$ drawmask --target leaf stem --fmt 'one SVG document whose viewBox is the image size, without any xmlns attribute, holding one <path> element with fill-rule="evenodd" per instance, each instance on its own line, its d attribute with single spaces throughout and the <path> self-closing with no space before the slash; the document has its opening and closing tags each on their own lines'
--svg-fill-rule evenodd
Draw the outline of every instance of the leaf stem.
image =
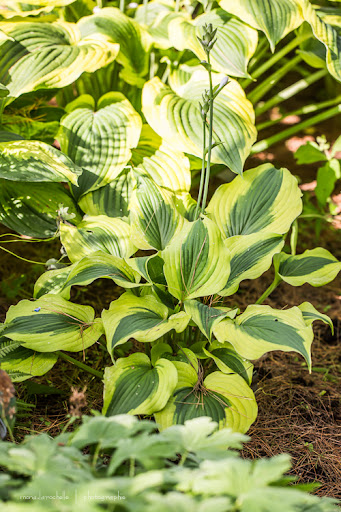
<svg viewBox="0 0 341 512">
<path fill-rule="evenodd" d="M 338 105 L 330 109 L 310 118 L 266 139 L 260 141 L 255 144 L 251 151 L 251 155 L 265 150 L 280 141 L 288 138 L 300 131 L 337 115 L 341 113 L 341 102 Z M 337 100 L 340 101 L 340 98 Z"/>
<path fill-rule="evenodd" d="M 256 116 L 260 115 L 268 110 L 273 107 L 276 106 L 297 94 L 312 84 L 319 80 L 327 74 L 327 70 L 323 69 L 312 74 L 305 78 L 303 78 L 286 88 L 277 94 L 255 109 Z"/>
<path fill-rule="evenodd" d="M 125 8 L 125 0 L 120 0 L 119 7 L 119 9 L 122 11 L 120 12 L 124 12 Z"/>
<path fill-rule="evenodd" d="M 73 364 L 82 370 L 83 370 L 101 379 L 103 378 L 103 373 L 94 369 L 70 356 L 66 354 L 61 351 L 55 351 L 56 354 L 62 359 Z"/>
<path fill-rule="evenodd" d="M 284 119 L 289 116 L 296 115 L 298 116 L 316 112 L 327 107 L 329 107 L 341 102 L 341 96 L 337 97 L 320 103 L 310 104 L 290 112 L 285 113 L 279 118 L 275 120 L 271 121 L 267 121 L 258 125 L 257 126 L 258 131 L 274 125 L 281 122 Z"/>
<path fill-rule="evenodd" d="M 302 59 L 301 55 L 297 55 L 297 56 L 290 60 L 284 65 L 282 66 L 264 80 L 259 83 L 248 95 L 248 99 L 254 104 L 259 101 L 262 97 L 278 83 L 280 79 L 288 73 L 288 71 L 295 67 Z"/>
<path fill-rule="evenodd" d="M 262 304 L 267 297 L 275 290 L 282 280 L 278 275 L 276 275 L 272 283 L 265 291 L 261 296 L 256 302 L 256 304 Z"/>
<path fill-rule="evenodd" d="M 297 36 L 293 39 L 285 46 L 280 50 L 273 54 L 271 58 L 265 61 L 263 65 L 256 69 L 253 74 L 253 79 L 249 79 L 245 82 L 243 82 L 243 87 L 245 88 L 254 81 L 252 80 L 259 77 L 267 70 L 280 60 L 302 42 L 310 37 L 308 33 Z"/>
</svg>

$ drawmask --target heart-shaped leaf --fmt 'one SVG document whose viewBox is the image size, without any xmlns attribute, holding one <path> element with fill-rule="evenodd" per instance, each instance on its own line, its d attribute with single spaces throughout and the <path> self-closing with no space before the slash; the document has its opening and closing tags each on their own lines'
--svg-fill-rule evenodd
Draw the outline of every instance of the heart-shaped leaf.
<svg viewBox="0 0 341 512">
<path fill-rule="evenodd" d="M 177 380 L 177 372 L 173 363 L 165 359 L 159 359 L 153 368 L 147 355 L 140 353 L 136 353 L 127 357 L 118 359 L 113 367 L 106 368 L 104 380 L 104 402 L 103 413 L 109 416 L 128 413 L 131 414 L 146 414 L 150 415 L 164 407 L 175 388 Z"/>
<path fill-rule="evenodd" d="M 172 80 L 173 90 L 157 77 L 147 82 L 144 86 L 142 96 L 142 110 L 153 130 L 175 148 L 202 158 L 202 120 L 199 108 L 202 93 L 209 86 L 207 74 L 205 70 L 195 68 L 188 81 L 184 84 L 178 84 L 176 80 Z M 218 144 L 212 151 L 212 162 L 226 165 L 235 173 L 242 173 L 244 161 L 249 154 L 252 145 L 256 139 L 253 108 L 250 102 L 246 99 L 244 91 L 236 81 L 231 80 L 215 100 L 214 107 L 213 141 Z M 225 76 L 220 74 L 213 74 L 213 86 L 218 85 Z"/>
<path fill-rule="evenodd" d="M 259 305 L 252 305 L 247 307 L 244 313 L 236 317 L 235 320 L 226 319 L 215 326 L 213 330 L 216 337 L 220 342 L 228 341 L 233 345 L 238 354 L 247 359 L 255 359 L 270 351 L 277 350 L 299 352 L 306 360 L 307 364 L 311 367 L 311 360 L 310 349 L 314 336 L 311 326 L 307 326 L 303 318 L 302 312 L 296 307 L 285 310 L 277 310 L 273 309 L 269 306 Z"/>
<path fill-rule="evenodd" d="M 119 175 L 131 157 L 131 149 L 137 145 L 140 135 L 142 124 L 141 118 L 126 98 L 121 93 L 114 92 L 106 94 L 100 98 L 96 106 L 94 99 L 88 95 L 82 95 L 67 106 L 67 114 L 62 118 L 57 138 L 60 142 L 61 150 L 71 158 L 74 163 L 85 170 L 80 177 L 78 183 L 77 195 L 81 195 L 90 190 L 94 190 L 111 182 Z"/>
<path fill-rule="evenodd" d="M 94 319 L 94 311 L 92 307 L 73 304 L 56 295 L 46 295 L 35 301 L 23 300 L 16 305 L 9 308 L 1 335 L 20 343 L 23 347 L 42 352 L 53 352 L 57 350 L 65 350 L 73 352 L 80 351 L 94 344 L 103 332 L 101 319 Z"/>
<path fill-rule="evenodd" d="M 238 176 L 231 182 L 220 186 L 215 192 L 206 210 L 209 215 L 216 223 L 225 237 L 231 237 L 237 235 L 249 235 L 253 233 L 275 233 L 282 234 L 288 231 L 292 223 L 302 210 L 301 192 L 298 186 L 297 179 L 286 169 L 277 169 L 270 164 L 265 164 L 245 172 L 242 177 Z"/>
</svg>

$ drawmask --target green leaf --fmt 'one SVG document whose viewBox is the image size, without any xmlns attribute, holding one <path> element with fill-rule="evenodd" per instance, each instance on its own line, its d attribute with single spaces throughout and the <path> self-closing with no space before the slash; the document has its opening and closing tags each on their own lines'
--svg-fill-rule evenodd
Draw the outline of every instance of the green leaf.
<svg viewBox="0 0 341 512">
<path fill-rule="evenodd" d="M 195 68 L 186 83 L 178 84 L 175 78 L 170 77 L 173 90 L 156 77 L 149 81 L 144 86 L 142 96 L 142 110 L 149 124 L 163 139 L 175 148 L 202 158 L 202 121 L 199 106 L 204 89 L 208 87 L 208 79 L 206 70 Z M 241 174 L 244 162 L 250 151 L 252 145 L 256 139 L 256 131 L 254 125 L 254 113 L 251 103 L 246 99 L 245 94 L 238 82 L 231 80 L 215 100 L 214 111 L 213 142 L 218 143 L 212 152 L 212 163 L 226 164 L 233 172 Z M 217 86 L 225 75 L 219 74 L 213 74 L 213 86 Z"/>
<path fill-rule="evenodd" d="M 70 271 L 67 277 L 64 287 L 67 287 L 75 285 L 87 285 L 93 282 L 94 280 L 105 277 L 111 279 L 119 286 L 127 288 L 132 288 L 139 285 L 140 277 L 138 273 L 131 269 L 131 268 L 122 258 L 104 253 L 99 251 L 83 258 L 69 268 Z"/>
<path fill-rule="evenodd" d="M 306 250 L 303 254 L 294 256 L 283 253 L 278 254 L 274 258 L 274 265 L 277 273 L 283 280 L 293 286 L 300 286 L 306 283 L 316 287 L 325 285 L 334 279 L 341 269 L 341 264 L 328 250 L 321 248 L 316 248 L 312 250 Z"/>
<path fill-rule="evenodd" d="M 73 352 L 80 351 L 94 344 L 103 332 L 101 319 L 94 319 L 94 311 L 92 307 L 77 305 L 67 301 L 60 296 L 48 294 L 33 302 L 29 300 L 22 300 L 16 305 L 10 307 L 7 313 L 2 335 L 19 343 L 24 347 L 41 352 L 53 352 L 57 350 L 65 350 Z"/>
<path fill-rule="evenodd" d="M 159 359 L 153 368 L 147 355 L 140 353 L 136 353 L 127 357 L 118 359 L 113 367 L 106 367 L 104 381 L 104 399 L 103 414 L 109 416 L 126 413 L 133 414 L 146 414 L 150 415 L 164 407 L 175 388 L 177 380 L 177 372 L 173 363 L 165 359 Z"/>
<path fill-rule="evenodd" d="M 326 62 L 328 71 L 336 80 L 341 81 L 341 40 L 338 31 L 331 25 L 323 21 L 318 15 L 312 4 L 307 0 L 298 0 L 299 5 L 302 10 L 304 20 L 310 24 L 314 35 L 326 48 Z"/>
<path fill-rule="evenodd" d="M 207 213 L 216 223 L 225 237 L 231 237 L 237 235 L 249 235 L 253 233 L 272 233 L 283 234 L 288 231 L 292 223 L 302 210 L 301 192 L 298 186 L 297 179 L 286 169 L 277 169 L 270 164 L 264 164 L 243 173 L 243 177 L 237 176 L 232 182 L 220 186 L 215 192 L 207 208 Z"/>
<path fill-rule="evenodd" d="M 218 293 L 227 281 L 230 270 L 230 253 L 224 245 L 218 227 L 206 217 L 191 223 L 186 223 L 180 231 L 161 254 L 165 263 L 164 270 L 169 292 L 181 301 L 202 296 Z"/>
<path fill-rule="evenodd" d="M 214 340 L 207 351 L 204 347 L 203 352 L 209 357 L 213 359 L 220 371 L 226 374 L 234 373 L 242 377 L 249 386 L 251 385 L 253 374 L 253 369 L 254 367 L 252 363 L 246 359 L 241 357 L 235 350 L 231 344 L 227 342 L 223 343 Z"/>
<path fill-rule="evenodd" d="M 90 284 L 97 279 L 104 278 L 111 279 L 119 286 L 126 288 L 133 288 L 139 286 L 140 277 L 139 273 L 135 271 L 121 258 L 98 251 L 84 257 L 75 263 L 65 268 L 61 269 L 51 270 L 41 275 L 35 284 L 34 294 L 37 299 L 47 293 L 62 294 L 64 298 L 69 298 L 71 286 L 78 285 L 86 285 Z"/>
<path fill-rule="evenodd" d="M 156 47 L 167 50 L 172 46 L 169 36 L 169 26 L 171 21 L 176 18 L 188 18 L 190 17 L 183 12 L 175 12 L 172 4 L 154 2 L 152 1 L 138 7 L 135 14 L 135 20 L 141 25 L 146 27 L 153 40 Z"/>
<path fill-rule="evenodd" d="M 303 164 L 307 164 L 324 161 L 327 161 L 328 159 L 324 151 L 322 151 L 317 143 L 313 141 L 308 141 L 307 143 L 302 145 L 298 148 L 294 154 L 295 159 L 299 165 Z"/>
<path fill-rule="evenodd" d="M 78 204 L 83 211 L 90 216 L 103 215 L 110 217 L 128 217 L 129 213 L 129 209 L 128 207 L 134 184 L 130 170 L 125 169 L 117 178 L 110 183 L 94 191 L 84 194 L 80 199 Z"/>
<path fill-rule="evenodd" d="M 11 23 L 5 22 L 0 23 L 0 30 L 7 35 L 8 39 L 0 42 L 0 81 L 8 88 L 10 97 L 17 97 L 25 93 L 40 89 L 61 88 L 73 83 L 83 72 L 92 72 L 112 62 L 118 54 L 119 45 L 103 39 L 101 34 L 93 32 L 91 37 L 82 37 L 78 25 L 60 21 L 52 23 L 40 22 L 19 21 Z"/>
<path fill-rule="evenodd" d="M 80 30 L 83 37 L 92 37 L 97 34 L 101 34 L 103 40 L 112 43 L 119 43 L 119 53 L 116 60 L 124 67 L 120 77 L 132 85 L 142 86 L 144 77 L 148 71 L 149 61 L 149 53 L 152 41 L 149 35 L 145 29 L 131 18 L 122 13 L 119 9 L 111 7 L 106 7 L 97 14 L 82 18 L 79 23 Z"/>
<path fill-rule="evenodd" d="M 172 397 L 164 409 L 154 414 L 156 422 L 164 429 L 174 424 L 183 424 L 188 420 L 204 416 L 209 417 L 218 424 L 219 428 L 228 427 L 234 431 L 243 433 L 247 431 L 256 418 L 257 414 L 257 405 L 252 391 L 243 378 L 235 374 L 226 375 L 221 372 L 214 372 L 208 375 L 202 383 L 198 379 L 198 375 L 194 368 L 185 362 L 172 361 L 178 372 L 178 382 Z"/>
<path fill-rule="evenodd" d="M 154 132 L 150 126 L 145 124 L 142 128 L 140 139 L 138 145 L 132 151 L 131 166 L 137 167 L 149 176 L 158 185 L 177 193 L 184 192 L 189 192 L 191 184 L 191 177 L 189 160 L 181 151 L 169 145 L 160 137 Z"/>
<path fill-rule="evenodd" d="M 337 159 L 333 158 L 324 165 L 318 169 L 317 176 L 317 183 L 316 187 L 314 191 L 319 204 L 322 207 L 326 206 L 327 202 L 331 195 L 335 187 L 337 180 L 341 177 L 340 172 L 340 164 Z"/>
<path fill-rule="evenodd" d="M 44 375 L 46 373 L 52 368 L 57 361 L 58 357 L 56 354 L 50 353 L 41 353 L 22 347 L 19 342 L 14 342 L 4 337 L 0 339 L 0 364 L 2 369 L 11 374 L 11 380 L 14 382 L 20 382 L 32 377 Z"/>
<path fill-rule="evenodd" d="M 164 262 L 162 258 L 157 254 L 151 254 L 153 255 L 131 258 L 126 260 L 129 266 L 134 270 L 140 274 L 148 283 L 152 284 L 156 283 L 161 284 L 167 284 L 164 277 L 163 268 Z"/>
<path fill-rule="evenodd" d="M 137 145 L 142 127 L 142 119 L 122 93 L 112 92 L 106 94 L 100 98 L 96 106 L 94 99 L 89 95 L 82 95 L 68 105 L 66 109 L 68 113 L 62 119 L 57 138 L 60 142 L 61 150 L 67 155 L 80 167 L 84 169 L 83 173 L 79 178 L 77 194 L 82 194 L 90 190 L 94 190 L 109 183 L 117 177 L 131 158 L 131 149 Z"/>
<path fill-rule="evenodd" d="M 2 116 L 2 125 L 3 129 L 19 134 L 23 139 L 34 140 L 39 140 L 48 144 L 53 144 L 58 131 L 60 119 L 65 112 L 62 108 L 47 106 L 38 107 L 31 110 L 24 107 L 16 109 L 13 104 L 12 108 L 5 110 Z"/>
<path fill-rule="evenodd" d="M 62 182 L 69 181 L 77 186 L 77 176 L 81 171 L 69 158 L 53 147 L 41 142 L 37 141 L 16 140 L 16 141 L 0 142 L 0 177 L 13 181 L 34 182 Z"/>
<path fill-rule="evenodd" d="M 311 327 L 306 325 L 301 311 L 296 307 L 285 310 L 277 310 L 273 309 L 269 306 L 259 305 L 251 305 L 246 308 L 245 312 L 233 320 L 225 319 L 212 329 L 219 343 L 227 341 L 233 345 L 238 354 L 247 359 L 257 359 L 267 352 L 275 350 L 281 350 L 286 352 L 293 351 L 300 353 L 305 359 L 309 367 L 311 367 L 311 362 L 310 349 L 314 335 Z"/>
<path fill-rule="evenodd" d="M 222 9 L 217 9 L 207 13 L 203 14 L 197 17 L 193 20 L 189 20 L 178 16 L 169 24 L 169 32 L 171 42 L 176 49 L 181 51 L 189 49 L 201 60 L 206 60 L 206 54 L 198 40 L 198 37 L 202 37 L 202 28 L 205 23 L 211 23 L 217 30 L 217 40 L 210 54 L 211 63 L 213 70 L 237 77 L 249 77 L 247 70 L 248 62 L 256 50 L 258 37 L 257 31 L 238 20 L 230 15 Z"/>
<path fill-rule="evenodd" d="M 184 425 L 174 425 L 168 428 L 159 434 L 162 438 L 168 440 L 170 444 L 180 445 L 178 449 L 179 454 L 188 452 L 195 453 L 196 458 L 203 460 L 215 460 L 225 458 L 227 454 L 226 451 L 230 449 L 242 449 L 242 443 L 248 440 L 247 436 L 232 433 L 228 430 L 216 431 L 218 425 L 208 417 L 201 417 L 190 420 L 187 420 Z M 229 451 L 229 457 L 233 452 Z"/>
<path fill-rule="evenodd" d="M 241 281 L 247 279 L 253 279 L 257 278 L 270 268 L 274 254 L 280 252 L 284 244 L 283 236 L 271 233 L 254 233 L 249 235 L 238 235 L 225 239 L 224 243 L 230 252 L 231 256 L 230 267 L 231 265 L 231 271 L 227 281 L 223 289 L 218 294 L 222 296 L 226 296 L 234 294 L 238 289 Z"/>
<path fill-rule="evenodd" d="M 6 97 L 7 95 L 8 97 L 9 91 L 3 84 L 2 84 L 0 84 L 0 97 L 1 99 Z"/>
<path fill-rule="evenodd" d="M 30 183 L 10 181 L 0 179 L 0 221 L 9 228 L 23 235 L 38 238 L 46 238 L 53 237 L 57 231 L 57 222 L 58 212 L 61 204 L 66 208 L 68 208 L 68 212 L 75 215 L 75 220 L 80 222 L 81 218 L 76 204 L 71 196 L 63 186 L 58 183 Z"/>
<path fill-rule="evenodd" d="M 95 417 L 83 416 L 81 425 L 74 433 L 69 441 L 70 445 L 82 450 L 85 447 L 100 443 L 101 449 L 113 448 L 117 447 L 123 439 L 130 438 L 140 431 L 151 430 L 155 428 L 149 421 L 139 421 L 135 416 L 122 415 L 118 415 L 111 417 L 107 417 L 100 415 Z"/>
<path fill-rule="evenodd" d="M 132 230 L 132 242 L 140 249 L 151 249 L 162 250 L 166 248 L 173 236 L 180 231 L 185 220 L 180 214 L 176 207 L 176 197 L 174 193 L 160 187 L 152 180 L 146 177 L 137 177 L 137 186 L 132 195 L 130 205 L 130 214 Z"/>
<path fill-rule="evenodd" d="M 68 5 L 74 2 L 76 0 L 30 0 L 30 3 L 28 4 L 24 2 L 18 2 L 15 0 L 6 0 L 5 4 L 0 6 L 0 15 L 6 19 L 16 16 L 24 17 L 37 15 L 41 13 L 46 13 L 50 12 L 57 7 L 60 7 Z"/>
<path fill-rule="evenodd" d="M 334 333 L 334 327 L 333 323 L 331 319 L 328 315 L 323 314 L 316 310 L 314 306 L 308 302 L 305 302 L 298 306 L 298 307 L 302 312 L 304 320 L 305 321 L 307 325 L 312 325 L 313 321 L 319 320 L 323 322 L 329 326 L 332 332 L 333 335 Z"/>
<path fill-rule="evenodd" d="M 227 317 L 232 318 L 238 313 L 238 309 L 234 309 L 223 307 L 216 307 L 208 306 L 198 301 L 194 300 L 187 300 L 184 302 L 184 306 L 186 313 L 188 313 L 199 328 L 201 332 L 205 335 L 208 340 L 211 340 L 213 331 L 213 327 L 219 323 L 223 319 Z"/>
<path fill-rule="evenodd" d="M 290 32 L 299 26 L 303 21 L 301 10 L 295 0 L 240 0 L 238 3 L 233 0 L 220 0 L 219 5 L 228 12 L 238 17 L 244 22 L 254 28 L 263 31 L 269 41 L 272 51 L 274 51 L 276 44 Z"/>
<path fill-rule="evenodd" d="M 44 295 L 49 294 L 60 294 L 64 298 L 68 300 L 70 297 L 70 288 L 64 288 L 65 283 L 71 270 L 72 266 L 67 266 L 62 268 L 51 270 L 45 272 L 39 277 L 35 283 L 33 297 L 38 299 Z"/>
<path fill-rule="evenodd" d="M 131 228 L 127 223 L 117 218 L 110 218 L 103 215 L 93 217 L 89 216 L 76 226 L 66 223 L 60 224 L 61 241 L 65 248 L 69 258 L 72 262 L 76 262 L 86 255 L 99 251 L 122 258 L 131 256 L 136 250 L 131 241 Z"/>
<path fill-rule="evenodd" d="M 111 354 L 116 346 L 120 345 L 133 338 L 140 342 L 151 342 L 156 340 L 173 329 L 178 333 L 182 332 L 187 326 L 190 319 L 189 315 L 184 312 L 177 313 L 168 317 L 168 308 L 153 296 L 149 295 L 142 297 L 137 297 L 126 292 L 118 299 L 112 302 L 109 309 L 102 312 L 103 323 L 107 339 L 108 352 Z"/>
</svg>

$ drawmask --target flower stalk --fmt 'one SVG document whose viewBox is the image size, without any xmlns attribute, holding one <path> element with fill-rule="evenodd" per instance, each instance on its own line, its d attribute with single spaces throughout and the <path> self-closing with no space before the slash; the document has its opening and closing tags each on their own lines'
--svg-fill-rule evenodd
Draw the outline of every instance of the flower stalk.
<svg viewBox="0 0 341 512">
<path fill-rule="evenodd" d="M 229 83 L 229 79 L 226 75 L 217 86 L 213 87 L 212 68 L 210 58 L 210 53 L 214 46 L 217 40 L 217 29 L 213 29 L 212 23 L 203 25 L 203 34 L 202 38 L 197 37 L 206 54 L 206 60 L 201 61 L 201 65 L 207 70 L 209 78 L 209 89 L 205 90 L 202 96 L 202 103 L 199 103 L 201 118 L 202 116 L 203 140 L 203 146 L 202 167 L 199 188 L 196 210 L 195 209 L 194 221 L 198 218 L 200 211 L 202 214 L 205 210 L 207 200 L 209 183 L 211 166 L 211 154 L 214 147 L 213 138 L 213 113 L 214 115 L 213 104 L 215 99 L 223 88 Z M 206 148 L 206 131 L 208 127 L 208 144 Z M 209 115 L 209 121 L 206 120 Z"/>
</svg>

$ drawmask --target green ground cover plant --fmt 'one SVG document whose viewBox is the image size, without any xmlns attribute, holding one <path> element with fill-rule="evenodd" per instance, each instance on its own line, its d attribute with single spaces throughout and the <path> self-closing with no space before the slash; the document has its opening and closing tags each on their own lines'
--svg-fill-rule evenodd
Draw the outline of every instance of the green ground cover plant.
<svg viewBox="0 0 341 512">
<path fill-rule="evenodd" d="M 82 424 L 71 433 L 63 433 L 53 439 L 46 435 L 28 436 L 19 446 L 8 442 L 0 443 L 0 466 L 6 470 L 6 474 L 0 474 L 0 495 L 1 509 L 6 512 L 35 511 L 72 511 L 80 505 L 85 512 L 110 511 L 197 511 L 203 512 L 214 509 L 223 512 L 242 512 L 272 510 L 279 512 L 337 512 L 335 500 L 313 496 L 305 492 L 308 486 L 293 485 L 292 478 L 283 475 L 290 468 L 290 458 L 286 455 L 253 461 L 240 459 L 238 452 L 248 437 L 227 430 L 217 431 L 217 424 L 206 417 L 189 420 L 183 425 L 173 426 L 157 434 L 153 423 L 127 415 L 119 415 L 111 418 L 83 416 Z"/>
<path fill-rule="evenodd" d="M 319 236 L 322 226 L 323 221 L 333 222 L 333 216 L 339 213 L 338 206 L 332 199 L 332 195 L 336 187 L 339 185 L 341 177 L 340 168 L 340 161 L 337 157 L 341 147 L 341 138 L 339 137 L 332 146 L 327 142 L 326 137 L 322 136 L 317 138 L 316 142 L 310 141 L 300 147 L 294 154 L 298 164 L 313 164 L 320 163 L 316 173 L 316 184 L 313 198 L 310 194 L 305 194 L 304 201 L 304 208 L 301 218 L 314 219 L 316 224 L 315 230 L 317 238 Z"/>
<path fill-rule="evenodd" d="M 33 300 L 24 300 L 10 307 L 1 329 L 0 362 L 14 382 L 46 374 L 61 356 L 102 379 L 103 373 L 77 361 L 65 352 L 84 352 L 97 342 L 105 346 L 114 364 L 104 369 L 104 414 L 108 416 L 127 413 L 154 417 L 162 429 L 199 416 L 209 416 L 220 426 L 246 433 L 258 413 L 252 386 L 253 361 L 271 350 L 296 351 L 311 369 L 312 322 L 319 319 L 333 327 L 330 319 L 306 302 L 290 309 L 278 310 L 261 303 L 283 281 L 293 286 L 322 286 L 335 278 L 341 265 L 333 255 L 321 246 L 296 255 L 297 233 L 296 220 L 302 212 L 301 192 L 296 179 L 288 170 L 265 164 L 243 172 L 244 163 L 250 152 L 268 147 L 271 141 L 257 141 L 256 111 L 264 93 L 291 68 L 280 60 L 296 47 L 311 59 L 321 50 L 319 78 L 328 74 L 340 81 L 340 43 L 337 28 L 325 21 L 307 0 L 221 2 L 210 6 L 150 2 L 139 6 L 134 13 L 113 6 L 103 7 L 79 0 L 62 5 L 50 1 L 28 7 L 16 2 L 2 10 L 0 51 L 3 130 L 0 134 L 1 221 L 11 229 L 36 241 L 60 237 L 65 258 L 56 262 L 36 281 Z M 99 318 L 92 307 L 72 302 L 72 286 L 87 286 L 99 278 L 110 279 L 124 291 Z M 232 302 L 242 280 L 259 278 L 274 262 L 275 280 L 254 305 L 250 304 L 242 313 Z M 236 175 L 233 180 L 220 186 L 209 199 L 210 175 L 226 167 Z M 295 36 L 261 66 L 256 64 L 261 48 L 275 50 L 276 44 L 295 30 Z M 244 88 L 275 64 L 276 79 L 270 74 L 246 96 Z M 191 192 L 192 177 L 200 184 L 196 200 Z M 339 105 L 322 113 L 325 119 L 339 112 Z M 285 246 L 285 238 L 291 228 L 290 243 Z M 47 101 L 54 97 L 58 107 Z M 56 136 L 58 149 L 51 144 Z"/>
</svg>

